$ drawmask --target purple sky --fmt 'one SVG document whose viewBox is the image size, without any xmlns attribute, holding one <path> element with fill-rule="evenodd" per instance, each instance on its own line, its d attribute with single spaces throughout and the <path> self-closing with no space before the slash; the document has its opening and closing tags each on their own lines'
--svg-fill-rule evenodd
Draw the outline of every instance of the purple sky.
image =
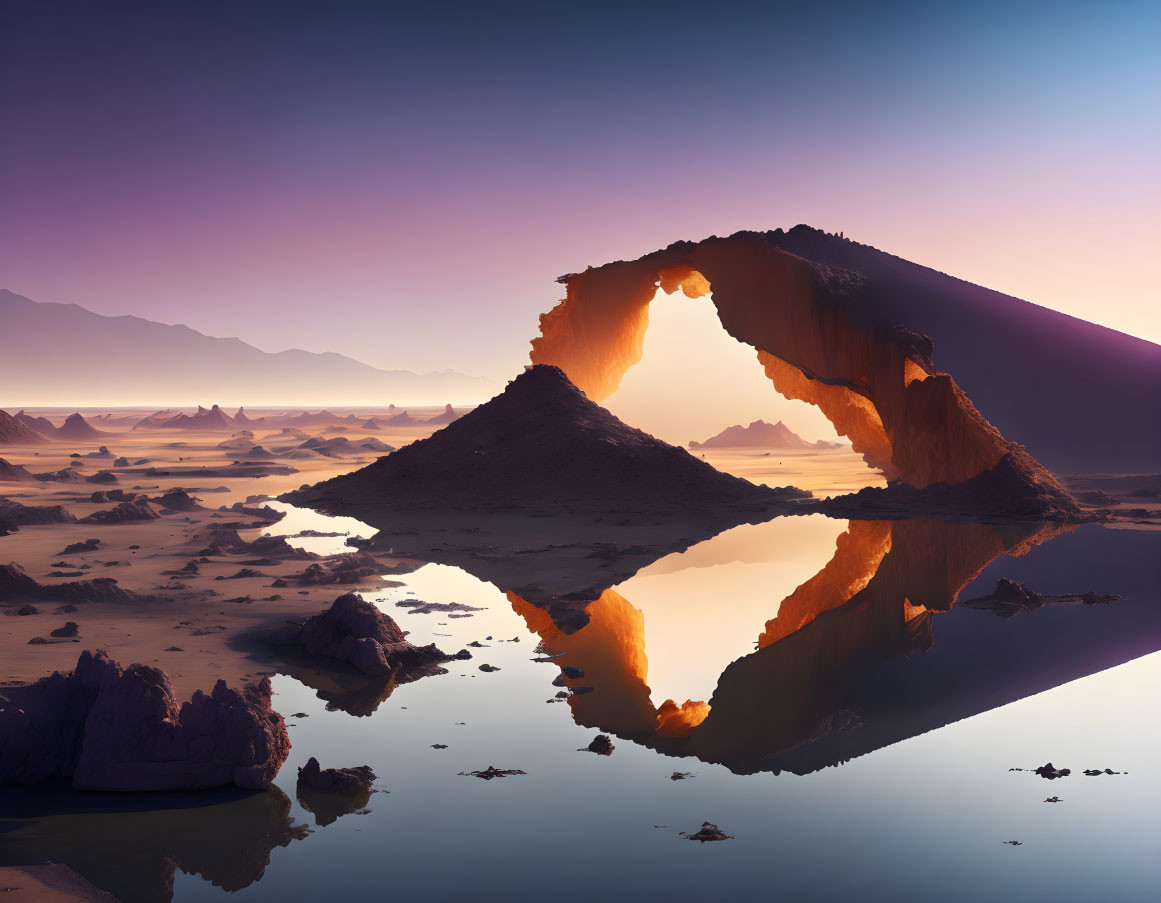
<svg viewBox="0 0 1161 903">
<path fill-rule="evenodd" d="M 982 284 L 1156 341 L 1161 340 L 1161 311 L 1153 268 L 1161 233 L 1160 8 L 1154 3 L 657 4 L 653 13 L 643 4 L 429 4 L 422 13 L 400 13 L 381 3 L 0 3 L 0 285 L 38 300 L 73 302 L 108 315 L 128 313 L 246 340 L 261 347 L 340 351 L 379 366 L 509 375 L 523 363 L 538 314 L 560 298 L 556 275 L 686 239 L 807 222 Z"/>
</svg>

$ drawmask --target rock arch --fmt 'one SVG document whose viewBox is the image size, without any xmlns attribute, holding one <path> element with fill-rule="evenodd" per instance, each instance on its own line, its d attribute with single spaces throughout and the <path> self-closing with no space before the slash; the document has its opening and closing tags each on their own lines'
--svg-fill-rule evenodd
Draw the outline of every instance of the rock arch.
<svg viewBox="0 0 1161 903">
<path fill-rule="evenodd" d="M 567 297 L 540 318 L 541 334 L 532 341 L 531 362 L 559 366 L 592 400 L 600 402 L 617 389 L 626 370 L 641 359 L 649 305 L 659 286 L 669 293 L 679 288 L 690 298 L 711 296 L 722 326 L 734 338 L 755 348 L 757 359 L 779 393 L 816 404 L 871 466 L 882 469 L 887 477 L 921 489 L 936 483 L 961 483 L 1006 464 L 1034 486 L 1056 481 L 1017 444 L 1007 440 L 981 415 L 951 375 L 935 368 L 933 341 L 892 320 L 860 274 L 800 258 L 776 247 L 761 233 L 739 233 L 727 238 L 713 237 L 697 243 L 680 242 L 631 262 L 620 261 L 561 277 Z"/>
</svg>

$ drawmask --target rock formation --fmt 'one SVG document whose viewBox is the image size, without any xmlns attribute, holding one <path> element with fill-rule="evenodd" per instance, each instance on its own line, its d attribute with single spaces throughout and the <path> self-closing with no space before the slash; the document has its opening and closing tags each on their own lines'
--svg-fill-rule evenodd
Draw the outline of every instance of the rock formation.
<svg viewBox="0 0 1161 903">
<path fill-rule="evenodd" d="M 537 365 L 513 379 L 504 392 L 428 438 L 413 443 L 356 472 L 287 494 L 285 500 L 330 511 L 359 512 L 363 520 L 377 509 L 546 510 L 570 511 L 691 512 L 705 516 L 711 510 L 770 512 L 804 493 L 762 487 L 720 472 L 687 453 L 627 425 L 585 397 L 558 368 Z"/>
<path fill-rule="evenodd" d="M 447 404 L 441 413 L 429 418 L 425 422 L 429 425 L 446 425 L 457 419 L 462 415 L 454 410 L 451 404 Z"/>
<path fill-rule="evenodd" d="M 114 524 L 134 522 L 157 519 L 160 515 L 144 494 L 136 496 L 132 501 L 123 502 L 111 509 L 95 512 L 81 519 L 80 523 L 107 524 Z"/>
<path fill-rule="evenodd" d="M 49 443 L 49 439 L 16 418 L 0 409 L 0 445 L 41 445 Z"/>
<path fill-rule="evenodd" d="M 69 415 L 61 426 L 57 428 L 55 436 L 58 440 L 77 441 L 84 441 L 99 440 L 104 438 L 107 434 L 94 428 L 87 423 L 80 412 Z"/>
<path fill-rule="evenodd" d="M 33 482 L 37 478 L 24 467 L 20 465 L 13 464 L 6 459 L 0 458 L 0 482 Z"/>
<path fill-rule="evenodd" d="M 15 501 L 0 497 L 0 530 L 13 530 L 21 526 L 41 524 L 64 523 L 76 522 L 76 518 L 61 505 L 49 506 L 27 506 Z"/>
<path fill-rule="evenodd" d="M 25 572 L 19 564 L 10 563 L 0 566 L 0 602 L 24 602 L 42 600 L 56 602 L 124 603 L 145 601 L 151 598 L 121 588 L 115 578 L 98 578 L 55 584 L 41 584 Z M 76 544 L 65 550 L 63 554 L 69 554 L 95 550 L 96 546 Z"/>
<path fill-rule="evenodd" d="M 991 611 L 1004 618 L 1009 618 L 1047 606 L 1074 605 L 1105 605 L 1121 599 L 1119 594 L 1102 594 L 1091 590 L 1080 594 L 1045 595 L 1029 589 L 1021 582 L 1005 578 L 1000 578 L 992 594 L 962 601 L 960 604 L 967 607 Z"/>
<path fill-rule="evenodd" d="M 0 715 L 0 785 L 37 783 L 52 778 L 70 778 L 76 789 L 113 791 L 190 790 L 229 786 L 258 790 L 270 782 L 289 753 L 290 743 L 282 717 L 271 709 L 269 680 L 234 691 L 219 681 L 209 695 L 197 690 L 190 701 L 178 706 L 168 677 L 159 669 L 135 664 L 124 670 L 101 653 L 83 652 L 73 673 L 55 674 L 28 687 L 10 689 Z"/>
<path fill-rule="evenodd" d="M 941 325 L 935 340 L 915 330 L 921 325 L 896 310 L 914 311 L 914 287 L 906 305 L 862 273 L 808 261 L 778 248 L 776 235 L 745 232 L 695 243 L 680 242 L 635 261 L 618 262 L 561 277 L 567 288 L 566 298 L 541 318 L 541 335 L 532 341 L 531 362 L 557 365 L 595 402 L 615 392 L 626 370 L 641 358 L 649 305 L 658 287 L 694 298 L 710 294 L 723 327 L 733 337 L 756 348 L 757 359 L 779 393 L 816 404 L 868 463 L 893 479 L 921 489 L 936 483 L 961 483 L 988 473 L 1007 459 L 1009 466 L 1024 469 L 1028 486 L 1048 483 L 1052 492 L 1063 492 L 1053 478 L 1018 446 L 1007 440 L 983 417 L 950 374 L 937 370 L 933 358 L 936 342 L 955 341 L 957 311 L 950 311 L 945 323 L 924 316 L 922 324 Z M 1044 392 L 1055 393 L 1056 366 L 1037 377 Z M 991 396 L 1011 389 L 989 363 L 993 376 Z M 987 340 L 974 348 L 980 359 L 995 359 Z M 925 309 L 937 308 L 940 301 L 921 296 Z M 1059 425 L 1037 419 L 1047 432 L 1059 431 Z M 1124 391 L 1110 383 L 1110 398 Z M 1112 364 L 1106 382 L 1118 371 Z"/>
<path fill-rule="evenodd" d="M 841 448 L 840 444 L 821 440 L 814 442 L 808 442 L 792 431 L 781 421 L 773 425 L 758 419 L 745 428 L 739 425 L 732 426 L 701 443 L 694 441 L 689 442 L 689 448 L 756 447 L 775 449 L 810 450 L 821 450 Z"/>
<path fill-rule="evenodd" d="M 392 427 L 411 426 L 419 424 L 423 422 L 411 416 L 408 411 L 404 411 L 391 417 L 386 420 L 386 425 Z"/>
<path fill-rule="evenodd" d="M 343 815 L 362 810 L 370 800 L 376 775 L 369 766 L 338 769 L 322 769 L 316 758 L 311 757 L 303 768 L 299 768 L 296 795 L 301 805 L 315 816 L 315 823 L 321 827 L 331 824 Z"/>
<path fill-rule="evenodd" d="M 339 597 L 325 612 L 307 620 L 295 638 L 310 654 L 347 663 L 366 675 L 379 676 L 395 673 L 401 670 L 449 660 L 434 644 L 420 648 L 407 641 L 403 632 L 391 618 L 356 594 L 349 593 Z"/>
<path fill-rule="evenodd" d="M 35 431 L 50 439 L 54 438 L 57 433 L 57 428 L 48 418 L 41 416 L 37 417 L 26 414 L 24 410 L 20 410 L 15 416 L 16 419 L 21 421 Z"/>
</svg>

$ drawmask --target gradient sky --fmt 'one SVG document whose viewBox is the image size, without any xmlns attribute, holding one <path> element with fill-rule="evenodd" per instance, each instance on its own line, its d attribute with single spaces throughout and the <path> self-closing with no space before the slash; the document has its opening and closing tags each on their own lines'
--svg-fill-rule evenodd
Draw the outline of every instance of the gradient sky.
<svg viewBox="0 0 1161 903">
<path fill-rule="evenodd" d="M 973 281 L 1159 342 L 1161 312 L 1154 266 L 1161 239 L 1161 3 L 673 3 L 407 4 L 215 2 L 0 2 L 0 285 L 38 300 L 74 302 L 107 315 L 129 313 L 247 340 L 262 349 L 338 350 L 379 366 L 508 376 L 524 362 L 537 315 L 561 297 L 555 276 L 685 239 L 807 222 Z"/>
</svg>

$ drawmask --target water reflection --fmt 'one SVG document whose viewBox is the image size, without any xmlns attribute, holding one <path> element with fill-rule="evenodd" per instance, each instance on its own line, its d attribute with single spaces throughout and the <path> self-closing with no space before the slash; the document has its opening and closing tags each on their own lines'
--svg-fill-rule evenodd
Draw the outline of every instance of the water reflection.
<svg viewBox="0 0 1161 903">
<path fill-rule="evenodd" d="M 49 860 L 65 864 L 124 903 L 165 903 L 173 898 L 175 870 L 197 876 L 228 892 L 238 891 L 262 879 L 273 849 L 306 837 L 307 827 L 292 824 L 290 799 L 275 787 L 266 792 L 212 791 L 177 794 L 83 794 L 64 789 L 56 791 L 39 787 L 4 790 L 0 795 L 0 865 L 19 865 Z"/>
<path fill-rule="evenodd" d="M 765 597 L 772 615 L 750 640 L 758 648 L 724 667 L 710 698 L 654 702 L 646 640 L 654 642 L 643 613 L 632 603 L 634 579 L 606 592 L 586 607 L 589 625 L 571 634 L 554 622 L 550 612 L 510 592 L 510 604 L 549 649 L 567 654 L 558 661 L 584 673 L 564 680 L 576 693 L 567 700 L 575 721 L 672 754 L 723 764 L 735 772 L 816 770 L 1161 648 L 1161 623 L 1154 607 L 1119 604 L 1066 614 L 1061 609 L 1040 612 L 1040 622 L 1019 629 L 966 608 L 935 644 L 936 620 L 950 613 L 961 591 L 999 556 L 1022 556 L 1060 535 L 1060 527 L 998 526 L 930 521 L 853 521 L 837 538 L 830 561 L 785 598 Z M 720 610 L 736 605 L 732 585 L 724 584 L 717 597 L 699 598 L 700 612 L 689 616 L 679 634 L 661 638 L 679 642 L 693 668 L 718 625 Z"/>
</svg>

